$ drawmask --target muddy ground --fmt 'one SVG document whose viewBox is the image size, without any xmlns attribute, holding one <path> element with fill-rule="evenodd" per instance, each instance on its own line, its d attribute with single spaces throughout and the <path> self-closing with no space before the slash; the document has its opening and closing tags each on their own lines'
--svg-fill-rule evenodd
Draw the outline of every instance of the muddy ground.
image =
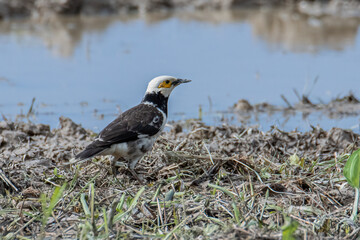
<svg viewBox="0 0 360 240">
<path fill-rule="evenodd" d="M 290 103 L 284 95 L 281 96 L 285 104 L 285 106 L 276 105 L 265 102 L 262 103 L 252 104 L 245 99 L 240 99 L 231 107 L 230 107 L 228 112 L 233 113 L 236 115 L 240 122 L 246 124 L 248 119 L 252 116 L 257 116 L 261 114 L 265 114 L 270 116 L 276 113 L 281 113 L 284 118 L 294 116 L 300 112 L 305 120 L 310 115 L 314 113 L 319 113 L 329 119 L 340 119 L 360 115 L 360 100 L 352 93 L 350 93 L 341 97 L 337 97 L 327 102 L 322 101 L 321 99 L 315 100 L 311 99 L 309 96 L 297 94 L 298 98 L 298 101 L 294 103 Z"/>
<path fill-rule="evenodd" d="M 139 184 L 123 166 L 116 177 L 110 174 L 110 162 L 108 157 L 101 157 L 73 166 L 64 166 L 97 135 L 66 118 L 60 117 L 60 128 L 51 130 L 48 125 L 0 121 L 0 235 L 6 239 L 39 237 L 83 239 L 94 238 L 112 238 L 219 239 L 241 238 L 246 239 L 278 239 L 286 234 L 301 239 L 319 238 L 323 239 L 346 238 L 353 239 L 360 236 L 358 225 L 347 220 L 351 215 L 354 191 L 347 183 L 342 174 L 343 167 L 350 153 L 360 145 L 360 136 L 351 131 L 335 128 L 327 131 L 315 127 L 311 132 L 284 132 L 275 128 L 267 132 L 262 132 L 256 129 L 225 125 L 213 127 L 194 120 L 171 123 L 155 144 L 153 151 L 145 156 L 137 166 L 136 170 L 146 181 L 145 185 Z"/>
<path fill-rule="evenodd" d="M 200 10 L 227 10 L 236 8 L 253 7 L 271 7 L 286 6 L 303 13 L 316 16 L 327 15 L 339 15 L 347 17 L 360 17 L 360 1 L 356 0 L 328 0 L 322 1 L 286 0 L 225 0 L 221 1 L 217 0 L 50 0 L 0 0 L 0 19 L 6 19 L 16 17 L 33 17 L 44 16 L 54 14 L 67 14 L 75 15 L 82 14 L 86 15 L 101 14 L 119 14 L 137 12 L 162 11 L 187 10 L 185 11 Z"/>
</svg>

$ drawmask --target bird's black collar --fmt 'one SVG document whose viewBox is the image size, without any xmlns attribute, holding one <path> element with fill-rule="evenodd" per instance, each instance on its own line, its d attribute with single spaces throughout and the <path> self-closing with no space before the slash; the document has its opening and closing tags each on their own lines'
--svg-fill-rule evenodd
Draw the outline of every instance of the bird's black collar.
<svg viewBox="0 0 360 240">
<path fill-rule="evenodd" d="M 142 103 L 146 103 L 146 102 L 154 104 L 157 107 L 161 110 L 167 115 L 167 109 L 168 97 L 166 97 L 160 92 L 154 92 L 150 93 L 146 93 L 142 101 Z"/>
</svg>

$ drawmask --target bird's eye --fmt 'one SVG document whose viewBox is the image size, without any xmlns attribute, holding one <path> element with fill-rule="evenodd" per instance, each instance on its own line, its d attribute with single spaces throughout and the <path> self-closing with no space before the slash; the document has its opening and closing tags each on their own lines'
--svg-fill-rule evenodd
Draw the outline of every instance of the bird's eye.
<svg viewBox="0 0 360 240">
<path fill-rule="evenodd" d="M 159 84 L 158 88 L 171 88 L 172 87 L 172 83 L 171 80 L 165 80 L 163 81 Z"/>
</svg>

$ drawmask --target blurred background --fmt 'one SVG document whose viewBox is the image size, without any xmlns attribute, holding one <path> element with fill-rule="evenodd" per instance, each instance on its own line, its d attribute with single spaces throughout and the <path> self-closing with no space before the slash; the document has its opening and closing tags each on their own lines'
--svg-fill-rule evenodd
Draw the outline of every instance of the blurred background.
<svg viewBox="0 0 360 240">
<path fill-rule="evenodd" d="M 317 126 L 327 129 L 334 127 L 347 128 L 359 133 L 360 59 L 360 1 L 317 1 L 199 0 L 144 0 L 140 1 L 124 0 L 50 0 L 1 0 L 0 5 L 0 114 L 0 119 L 32 121 L 58 127 L 58 116 L 66 116 L 94 131 L 98 131 L 123 111 L 139 103 L 150 80 L 159 75 L 171 75 L 194 80 L 190 84 L 182 85 L 173 92 L 169 104 L 169 120 L 180 120 L 198 118 L 211 125 L 226 123 L 258 127 L 263 130 L 268 130 L 274 125 L 281 129 L 305 131 Z"/>
</svg>

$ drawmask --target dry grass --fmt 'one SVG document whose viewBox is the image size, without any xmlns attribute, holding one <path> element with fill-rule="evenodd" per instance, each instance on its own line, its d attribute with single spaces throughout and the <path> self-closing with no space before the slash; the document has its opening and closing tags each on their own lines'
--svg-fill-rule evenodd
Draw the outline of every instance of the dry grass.
<svg viewBox="0 0 360 240">
<path fill-rule="evenodd" d="M 93 239 L 116 238 L 213 239 L 239 238 L 246 239 L 278 239 L 283 236 L 307 239 L 319 238 L 323 239 L 344 238 L 354 239 L 359 236 L 359 228 L 344 221 L 351 213 L 354 194 L 342 175 L 342 169 L 350 152 L 359 146 L 359 136 L 349 131 L 334 129 L 327 131 L 315 128 L 310 132 L 283 132 L 275 128 L 268 132 L 232 126 L 209 127 L 200 122 L 173 123 L 170 131 L 164 133 L 157 142 L 153 151 L 142 160 L 136 169 L 146 180 L 146 186 L 139 185 L 125 169 L 121 168 L 116 178 L 109 174 L 109 158 L 103 157 L 73 167 L 61 167 L 93 138 L 93 133 L 86 131 L 69 119 L 61 118 L 61 129 L 50 130 L 44 125 L 19 124 L 0 122 L 0 168 L 5 176 L 13 183 L 14 188 L 0 178 L 0 233 L 4 239 L 23 239 L 36 237 Z"/>
</svg>

